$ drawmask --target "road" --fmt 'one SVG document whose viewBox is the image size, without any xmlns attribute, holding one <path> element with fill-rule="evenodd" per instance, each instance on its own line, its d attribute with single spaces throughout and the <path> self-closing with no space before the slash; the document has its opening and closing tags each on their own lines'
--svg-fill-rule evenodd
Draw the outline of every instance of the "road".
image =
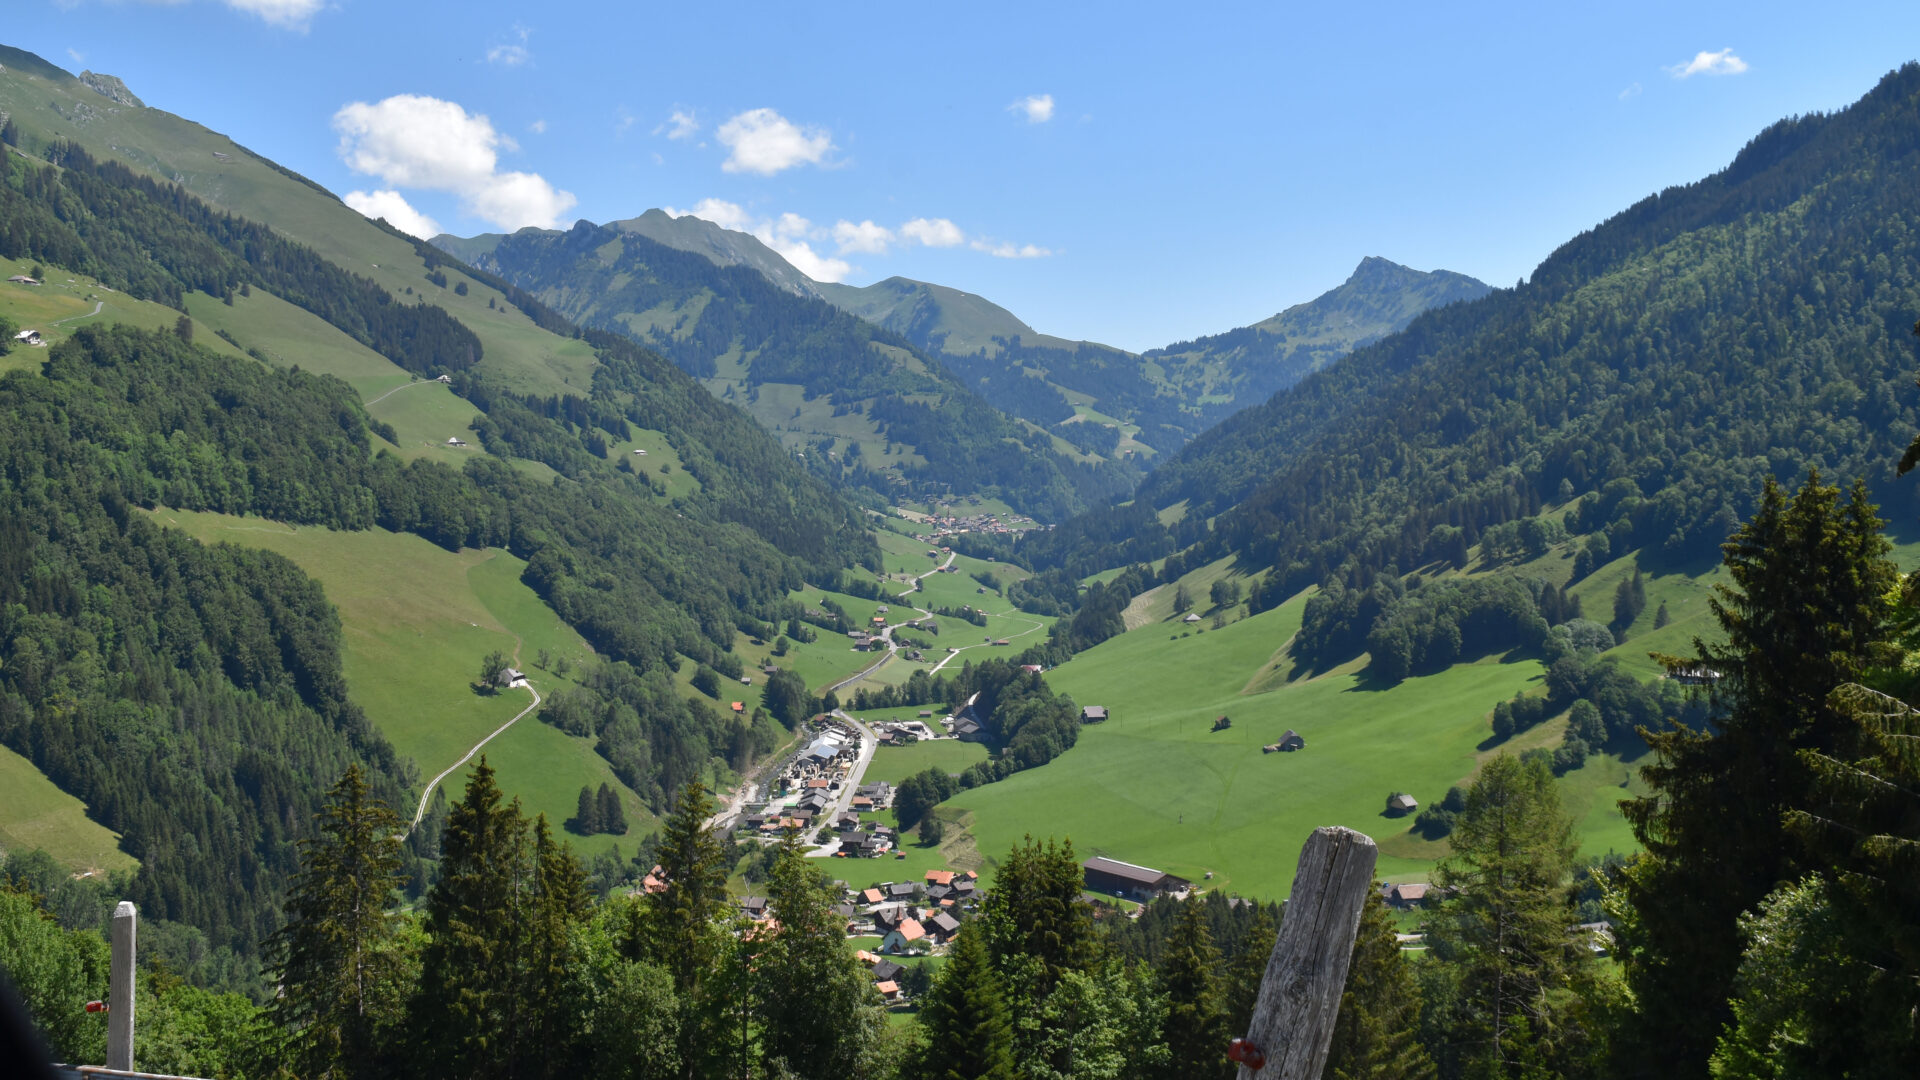
<svg viewBox="0 0 1920 1080">
<path fill-rule="evenodd" d="M 873 732 L 865 724 L 841 710 L 834 710 L 833 716 L 854 728 L 859 734 L 861 745 L 860 751 L 843 784 L 840 793 L 824 812 L 825 821 L 831 822 L 848 809 L 877 748 L 878 742 Z M 836 838 L 809 850 L 805 853 L 807 857 L 828 857 L 838 850 L 840 841 Z"/>
<path fill-rule="evenodd" d="M 415 386 L 438 384 L 433 380 L 415 380 L 394 388 L 371 400 L 364 402 L 363 408 L 369 408 L 373 405 L 400 391 Z"/>
<path fill-rule="evenodd" d="M 988 643 L 983 643 L 959 647 L 951 652 L 929 671 L 929 675 L 936 673 L 966 650 L 984 647 L 988 647 Z M 1008 636 L 1007 640 L 1023 637 L 1043 628 L 1044 624 L 1037 622 L 1032 622 L 1027 630 Z M 997 617 L 1013 619 L 1012 615 L 1002 615 Z M 1013 621 L 1027 621 L 1017 619 Z"/>
<path fill-rule="evenodd" d="M 528 682 L 525 686 L 533 696 L 533 703 L 477 743 L 460 759 L 431 780 L 426 787 L 416 813 L 403 838 L 419 825 L 435 787 L 447 776 L 465 764 L 489 742 L 538 707 L 542 700 L 537 690 Z"/>
<path fill-rule="evenodd" d="M 102 310 L 104 305 L 104 301 L 96 301 L 94 309 L 85 315 L 75 316 L 59 320 L 49 324 L 51 326 L 56 326 L 86 318 L 97 316 Z"/>
</svg>

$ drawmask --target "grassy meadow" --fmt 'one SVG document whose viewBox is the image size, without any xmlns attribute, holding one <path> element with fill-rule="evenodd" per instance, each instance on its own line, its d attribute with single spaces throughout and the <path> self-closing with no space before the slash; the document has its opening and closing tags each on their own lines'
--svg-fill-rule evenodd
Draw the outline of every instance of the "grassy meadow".
<svg viewBox="0 0 1920 1080">
<path fill-rule="evenodd" d="M 89 818 L 82 801 L 60 789 L 27 759 L 10 749 L 0 745 L 0 790 L 6 793 L 0 801 L 0 850 L 23 852 L 43 848 L 62 866 L 75 873 L 129 870 L 138 866 L 137 860 L 118 847 L 120 836 Z"/>
</svg>

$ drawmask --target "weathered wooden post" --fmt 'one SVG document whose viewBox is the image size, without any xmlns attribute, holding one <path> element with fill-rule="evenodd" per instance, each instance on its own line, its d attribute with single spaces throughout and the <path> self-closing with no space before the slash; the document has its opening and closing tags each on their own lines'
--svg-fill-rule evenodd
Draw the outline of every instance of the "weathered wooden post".
<svg viewBox="0 0 1920 1080">
<path fill-rule="evenodd" d="M 1366 893 L 1372 884 L 1378 849 L 1368 836 L 1340 826 L 1316 829 L 1302 849 L 1288 904 L 1259 991 L 1248 1034 L 1236 1043 L 1231 1056 L 1240 1063 L 1237 1080 L 1318 1080 L 1325 1065 Z"/>
<path fill-rule="evenodd" d="M 130 900 L 117 903 L 112 919 L 110 938 L 110 973 L 108 1022 L 107 1069 L 131 1072 L 134 1068 L 135 960 L 137 909 Z"/>
</svg>

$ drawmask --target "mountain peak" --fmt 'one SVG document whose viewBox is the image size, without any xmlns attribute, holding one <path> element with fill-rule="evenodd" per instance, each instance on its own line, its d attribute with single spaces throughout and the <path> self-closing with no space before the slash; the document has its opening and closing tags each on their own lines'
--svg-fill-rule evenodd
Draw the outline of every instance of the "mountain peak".
<svg viewBox="0 0 1920 1080">
<path fill-rule="evenodd" d="M 116 76 L 85 70 L 77 77 L 79 82 L 112 101 L 118 104 L 139 108 L 145 107 L 143 102 L 131 92 L 122 79 Z"/>
</svg>

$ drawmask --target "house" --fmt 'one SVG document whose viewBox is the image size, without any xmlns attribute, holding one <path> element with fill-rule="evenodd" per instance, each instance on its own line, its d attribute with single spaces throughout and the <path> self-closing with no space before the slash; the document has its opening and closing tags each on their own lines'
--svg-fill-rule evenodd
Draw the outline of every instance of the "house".
<svg viewBox="0 0 1920 1080">
<path fill-rule="evenodd" d="M 830 788 L 830 781 L 823 778 L 817 778 L 806 781 L 805 787 L 811 791 L 816 790 L 825 790 Z"/>
<path fill-rule="evenodd" d="M 12 340 L 16 343 L 31 346 L 40 346 L 44 343 L 40 334 L 37 330 L 27 329 L 18 332 L 14 335 Z"/>
<path fill-rule="evenodd" d="M 1086 885 L 1089 889 L 1129 897 L 1143 898 L 1174 893 L 1189 888 L 1190 882 L 1164 871 L 1101 857 L 1095 857 L 1084 861 L 1083 868 Z"/>
<path fill-rule="evenodd" d="M 873 801 L 870 797 L 856 795 L 851 801 L 851 807 L 854 813 L 860 813 L 872 811 L 874 807 Z"/>
<path fill-rule="evenodd" d="M 1264 753 L 1284 751 L 1289 752 L 1304 749 L 1304 738 L 1290 728 L 1277 743 L 1265 745 L 1262 749 Z"/>
<path fill-rule="evenodd" d="M 903 999 L 897 982 L 890 980 L 876 982 L 875 988 L 886 1002 L 890 1004 L 897 1003 Z"/>
<path fill-rule="evenodd" d="M 879 888 L 868 888 L 861 893 L 861 897 L 864 902 L 876 905 L 885 902 L 885 896 Z"/>
<path fill-rule="evenodd" d="M 463 448 L 468 445 L 465 441 L 456 436 L 451 436 L 446 441 L 446 446 L 454 448 Z"/>
<path fill-rule="evenodd" d="M 911 948 L 923 947 L 928 937 L 927 932 L 918 920 L 911 918 L 903 918 L 898 925 L 888 932 L 881 944 L 878 951 L 885 953 L 899 954 Z"/>
<path fill-rule="evenodd" d="M 872 973 L 872 977 L 877 981 L 896 981 L 905 970 L 903 966 L 892 961 L 881 958 L 876 958 Z"/>
<path fill-rule="evenodd" d="M 741 901 L 741 906 L 744 912 L 751 918 L 757 921 L 766 917 L 768 910 L 768 899 L 764 897 L 747 897 Z"/>
<path fill-rule="evenodd" d="M 25 275 L 16 274 L 7 279 L 11 283 L 34 286 L 38 286 L 42 282 Z"/>
<path fill-rule="evenodd" d="M 960 927 L 960 922 L 947 912 L 943 911 L 930 918 L 926 925 L 930 934 L 937 943 L 944 943 L 950 940 L 958 931 Z"/>
<path fill-rule="evenodd" d="M 1417 882 L 1415 883 L 1385 884 L 1382 888 L 1383 898 L 1388 905 L 1400 909 L 1407 909 L 1417 906 L 1424 901 L 1430 889 L 1427 883 Z"/>
<path fill-rule="evenodd" d="M 954 871 L 946 870 L 928 870 L 925 875 L 925 879 L 928 885 L 951 886 L 956 875 Z"/>
<path fill-rule="evenodd" d="M 1212 725 L 1211 730 L 1216 731 L 1231 729 L 1232 723 L 1228 716 L 1222 715 L 1215 720 Z"/>
<path fill-rule="evenodd" d="M 1109 713 L 1107 707 L 1103 706 L 1092 705 L 1083 707 L 1081 714 L 1081 723 L 1086 724 L 1101 723 L 1109 719 Z"/>
<path fill-rule="evenodd" d="M 510 666 L 501 668 L 495 675 L 493 681 L 497 687 L 508 688 L 526 685 L 526 676 L 518 670 Z"/>
<path fill-rule="evenodd" d="M 917 886 L 911 882 L 892 883 L 888 888 L 888 893 L 891 898 L 896 900 L 911 899 L 917 890 Z"/>
<path fill-rule="evenodd" d="M 954 893 L 953 886 L 945 884 L 930 885 L 927 891 L 929 899 L 938 903 L 950 903 Z"/>
<path fill-rule="evenodd" d="M 1408 794 L 1396 792 L 1388 797 L 1386 815 L 1397 817 L 1415 812 L 1418 808 L 1418 801 Z"/>
<path fill-rule="evenodd" d="M 433 381 L 443 385 L 450 385 L 452 380 L 451 381 L 450 375 L 442 374 Z"/>
<path fill-rule="evenodd" d="M 745 710 L 744 702 L 734 701 L 730 703 L 730 710 L 736 714 L 743 714 Z"/>
</svg>

